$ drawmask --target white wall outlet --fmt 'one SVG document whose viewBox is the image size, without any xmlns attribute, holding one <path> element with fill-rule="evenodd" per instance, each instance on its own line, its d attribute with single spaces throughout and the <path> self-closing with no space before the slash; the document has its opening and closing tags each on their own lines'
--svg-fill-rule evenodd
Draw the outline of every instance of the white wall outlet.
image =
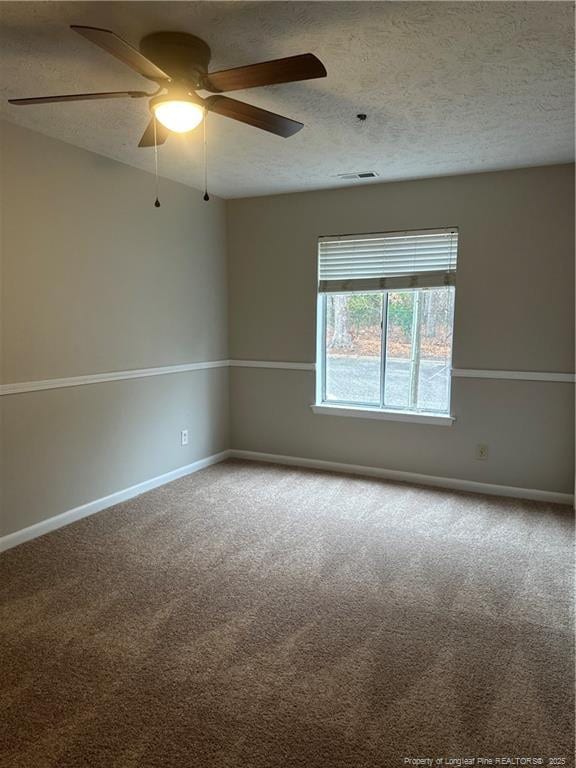
<svg viewBox="0 0 576 768">
<path fill-rule="evenodd" d="M 181 445 L 183 446 L 188 445 L 189 441 L 189 434 L 187 429 L 183 429 L 185 430 L 181 430 Z"/>
<path fill-rule="evenodd" d="M 484 444 L 476 444 L 476 460 L 487 460 L 489 453 L 488 445 Z"/>
</svg>

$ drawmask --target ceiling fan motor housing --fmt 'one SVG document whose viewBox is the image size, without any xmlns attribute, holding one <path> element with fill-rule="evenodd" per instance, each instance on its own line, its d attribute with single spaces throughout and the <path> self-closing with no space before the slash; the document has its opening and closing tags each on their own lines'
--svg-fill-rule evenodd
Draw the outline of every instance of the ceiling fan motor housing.
<svg viewBox="0 0 576 768">
<path fill-rule="evenodd" d="M 201 86 L 202 76 L 206 74 L 211 55 L 210 47 L 202 40 L 194 35 L 178 32 L 159 32 L 145 36 L 141 41 L 139 46 L 141 53 L 171 75 L 172 79 L 184 81 L 198 88 Z"/>
</svg>

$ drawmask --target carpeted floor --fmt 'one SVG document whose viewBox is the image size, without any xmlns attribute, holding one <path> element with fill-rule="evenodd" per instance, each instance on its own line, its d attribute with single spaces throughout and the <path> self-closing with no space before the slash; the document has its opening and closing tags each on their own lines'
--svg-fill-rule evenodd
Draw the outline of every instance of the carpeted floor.
<svg viewBox="0 0 576 768">
<path fill-rule="evenodd" d="M 240 462 L 227 462 L 176 482 L 5 553 L 0 560 L 1 615 L 0 765 L 15 768 L 377 768 L 407 765 L 406 758 L 504 757 L 560 757 L 572 766 L 572 515 L 567 507 L 441 491 L 348 476 Z"/>
</svg>

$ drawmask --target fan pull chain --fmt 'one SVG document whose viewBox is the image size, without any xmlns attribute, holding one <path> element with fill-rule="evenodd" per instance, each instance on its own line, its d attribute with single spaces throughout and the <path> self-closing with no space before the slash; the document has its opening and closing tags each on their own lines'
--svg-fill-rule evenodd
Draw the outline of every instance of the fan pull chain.
<svg viewBox="0 0 576 768">
<path fill-rule="evenodd" d="M 207 179 L 208 173 L 207 141 L 207 119 L 208 111 L 204 107 L 203 134 L 203 149 L 204 171 L 204 183 L 205 191 L 203 197 L 203 201 L 209 201 L 210 198 L 208 192 L 208 183 Z"/>
<path fill-rule="evenodd" d="M 158 209 L 161 205 L 159 199 L 159 187 L 158 164 L 158 156 L 157 133 L 157 123 L 155 115 L 153 119 L 154 133 L 154 146 L 155 168 L 155 185 L 156 197 L 154 205 Z"/>
</svg>

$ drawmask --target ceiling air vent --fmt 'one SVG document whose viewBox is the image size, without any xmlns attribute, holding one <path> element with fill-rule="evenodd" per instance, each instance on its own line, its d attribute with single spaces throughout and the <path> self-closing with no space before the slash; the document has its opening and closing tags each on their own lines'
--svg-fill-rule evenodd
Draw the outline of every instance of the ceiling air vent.
<svg viewBox="0 0 576 768">
<path fill-rule="evenodd" d="M 347 180 L 376 178 L 379 175 L 373 171 L 365 171 L 363 172 L 352 172 L 339 174 L 335 175 L 339 178 Z"/>
</svg>

